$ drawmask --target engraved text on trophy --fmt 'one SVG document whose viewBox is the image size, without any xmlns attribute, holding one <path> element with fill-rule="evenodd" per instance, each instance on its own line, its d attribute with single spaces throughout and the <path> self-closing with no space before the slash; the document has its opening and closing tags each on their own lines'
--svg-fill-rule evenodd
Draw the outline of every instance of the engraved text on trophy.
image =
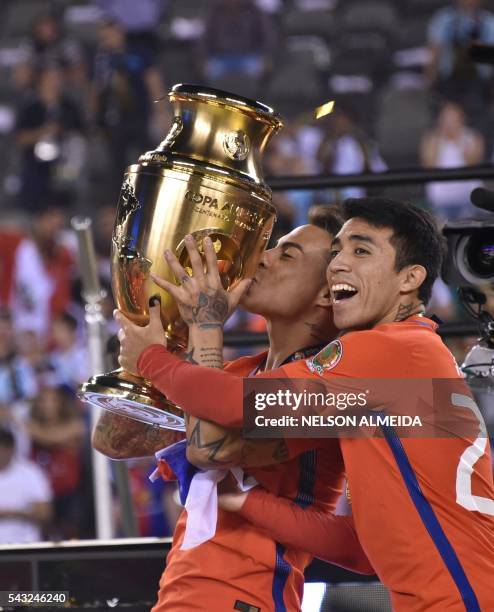
<svg viewBox="0 0 494 612">
<path fill-rule="evenodd" d="M 190 203 L 194 204 L 194 212 L 207 215 L 225 221 L 234 222 L 237 226 L 248 231 L 253 231 L 258 227 L 262 226 L 265 221 L 264 217 L 243 204 L 235 201 L 226 199 L 224 200 L 209 196 L 196 191 L 188 190 L 185 195 L 185 200 Z"/>
</svg>

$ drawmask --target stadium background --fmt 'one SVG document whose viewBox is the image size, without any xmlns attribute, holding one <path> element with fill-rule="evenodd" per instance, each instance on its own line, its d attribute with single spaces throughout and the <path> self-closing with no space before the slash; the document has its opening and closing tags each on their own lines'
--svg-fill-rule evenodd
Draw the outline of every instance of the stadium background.
<svg viewBox="0 0 494 612">
<path fill-rule="evenodd" d="M 109 250 L 117 197 L 124 167 L 162 139 L 171 121 L 167 100 L 152 104 L 177 82 L 205 84 L 269 103 L 285 117 L 285 127 L 265 154 L 265 176 L 344 175 L 410 168 L 471 167 L 492 162 L 494 137 L 492 68 L 471 63 L 464 52 L 471 39 L 494 45 L 494 2 L 426 0 L 92 0 L 2 0 L 0 12 L 0 425 L 15 432 L 18 452 L 35 461 L 47 477 L 53 493 L 54 520 L 44 528 L 43 539 L 94 538 L 88 407 L 75 400 L 75 388 L 90 372 L 75 238 L 67 223 L 72 215 L 81 213 L 93 218 L 101 281 L 109 289 Z M 305 221 L 310 206 L 339 201 L 350 195 L 379 194 L 411 199 L 434 212 L 439 223 L 474 214 L 467 195 L 481 180 L 362 188 L 353 186 L 273 192 L 279 215 L 275 238 Z M 179 510 L 173 485 L 148 483 L 152 460 L 128 461 L 133 503 L 140 536 L 170 536 Z M 447 323 L 468 323 L 453 290 L 438 281 L 430 310 Z M 229 323 L 229 332 L 263 332 L 263 320 L 239 311 Z M 476 337 L 463 334 L 445 338 L 460 363 Z M 334 113 L 316 122 L 312 109 L 330 99 L 336 100 Z M 109 334 L 115 332 L 110 294 L 103 305 Z M 116 497 L 113 510 L 116 537 L 123 534 L 120 506 Z M 473 22 L 463 22 L 458 8 L 479 5 Z M 227 348 L 229 358 L 252 348 Z"/>
</svg>

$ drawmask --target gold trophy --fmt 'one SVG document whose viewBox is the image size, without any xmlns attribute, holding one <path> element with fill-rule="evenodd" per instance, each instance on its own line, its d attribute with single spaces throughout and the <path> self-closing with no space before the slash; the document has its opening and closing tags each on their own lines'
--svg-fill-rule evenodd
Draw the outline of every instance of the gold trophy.
<svg viewBox="0 0 494 612">
<path fill-rule="evenodd" d="M 187 346 L 187 326 L 181 321 L 175 301 L 151 280 L 150 272 L 175 283 L 175 278 L 163 256 L 165 249 L 173 251 L 185 269 L 191 268 L 184 240 L 188 233 L 194 237 L 201 252 L 203 238 L 209 236 L 213 242 L 224 287 L 228 288 L 245 276 L 252 276 L 270 237 L 275 218 L 270 189 L 262 180 L 261 155 L 271 135 L 283 127 L 279 115 L 263 104 L 221 91 L 192 85 L 177 84 L 168 95 L 174 110 L 174 119 L 169 133 L 157 148 L 141 156 L 138 163 L 127 168 L 120 195 L 112 241 L 112 285 L 115 302 L 125 316 L 141 326 L 149 322 L 149 298 L 159 296 L 161 303 L 161 317 L 171 350 L 179 351 Z M 79 397 L 86 401 L 135 420 L 173 430 L 184 430 L 183 412 L 144 380 L 120 369 L 108 373 L 94 376 L 80 388 Z"/>
</svg>

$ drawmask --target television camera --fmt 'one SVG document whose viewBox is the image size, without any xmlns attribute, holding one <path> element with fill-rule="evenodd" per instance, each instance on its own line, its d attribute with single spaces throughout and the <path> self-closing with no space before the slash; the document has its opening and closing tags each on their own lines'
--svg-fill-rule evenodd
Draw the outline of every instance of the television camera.
<svg viewBox="0 0 494 612">
<path fill-rule="evenodd" d="M 493 213 L 482 218 L 448 222 L 443 230 L 448 246 L 448 252 L 443 268 L 443 278 L 449 284 L 457 287 L 460 300 L 467 311 L 479 324 L 479 341 L 468 353 L 461 368 L 473 390 L 494 394 L 494 192 L 480 187 L 473 190 L 470 197 L 473 205 L 479 209 Z"/>
</svg>

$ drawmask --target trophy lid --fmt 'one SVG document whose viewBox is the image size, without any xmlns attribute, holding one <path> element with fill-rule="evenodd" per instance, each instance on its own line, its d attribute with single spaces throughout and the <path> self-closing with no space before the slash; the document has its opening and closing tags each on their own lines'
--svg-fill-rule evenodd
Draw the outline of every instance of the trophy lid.
<svg viewBox="0 0 494 612">
<path fill-rule="evenodd" d="M 140 157 L 139 163 L 180 163 L 195 164 L 198 169 L 202 164 L 210 171 L 214 171 L 235 180 L 247 181 L 252 188 L 261 189 L 263 195 L 271 193 L 262 176 L 261 157 L 269 138 L 283 127 L 281 116 L 270 107 L 260 102 L 217 89 L 189 84 L 175 84 L 167 96 L 173 105 L 174 119 L 168 134 L 155 150 L 146 153 Z"/>
<path fill-rule="evenodd" d="M 188 84 L 175 84 L 168 94 L 171 102 L 179 96 L 186 98 L 193 99 L 239 110 L 251 115 L 254 114 L 260 119 L 270 123 L 275 130 L 280 130 L 283 126 L 282 117 L 272 108 L 265 104 L 233 93 L 213 88 L 200 85 Z"/>
</svg>

